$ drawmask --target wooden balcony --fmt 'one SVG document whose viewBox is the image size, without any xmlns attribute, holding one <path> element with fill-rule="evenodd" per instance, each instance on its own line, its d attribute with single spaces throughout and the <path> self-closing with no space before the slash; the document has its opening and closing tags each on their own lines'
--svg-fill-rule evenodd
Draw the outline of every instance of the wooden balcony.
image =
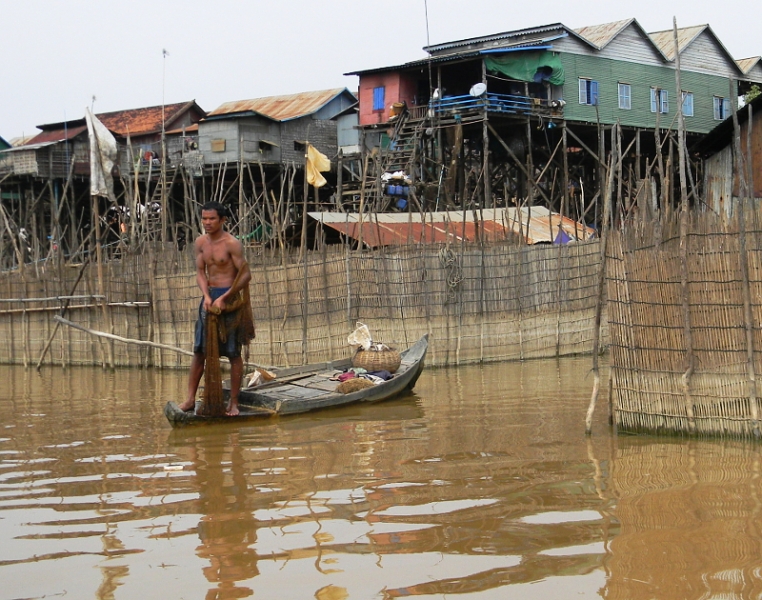
<svg viewBox="0 0 762 600">
<path fill-rule="evenodd" d="M 484 113 L 509 116 L 513 115 L 563 118 L 564 101 L 512 95 L 488 93 L 481 96 L 475 97 L 470 95 L 454 96 L 445 97 L 439 100 L 432 101 L 427 105 L 413 106 L 408 109 L 412 119 L 422 119 L 428 117 L 446 118 L 483 116 Z"/>
</svg>

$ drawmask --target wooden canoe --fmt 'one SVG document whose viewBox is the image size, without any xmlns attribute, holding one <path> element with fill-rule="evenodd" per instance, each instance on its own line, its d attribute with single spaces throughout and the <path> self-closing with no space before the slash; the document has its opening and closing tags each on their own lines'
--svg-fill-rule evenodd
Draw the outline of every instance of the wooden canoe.
<svg viewBox="0 0 762 600">
<path fill-rule="evenodd" d="M 320 409 L 362 402 L 377 402 L 395 397 L 413 388 L 423 369 L 428 345 L 428 335 L 424 336 L 401 354 L 401 364 L 392 378 L 382 383 L 354 392 L 343 394 L 335 391 L 339 382 L 331 379 L 351 366 L 351 359 L 347 359 L 275 370 L 276 379 L 252 388 L 244 388 L 239 392 L 239 416 L 206 417 L 183 411 L 171 400 L 165 405 L 164 414 L 173 427 L 200 423 L 241 421 L 277 415 L 292 415 Z"/>
</svg>

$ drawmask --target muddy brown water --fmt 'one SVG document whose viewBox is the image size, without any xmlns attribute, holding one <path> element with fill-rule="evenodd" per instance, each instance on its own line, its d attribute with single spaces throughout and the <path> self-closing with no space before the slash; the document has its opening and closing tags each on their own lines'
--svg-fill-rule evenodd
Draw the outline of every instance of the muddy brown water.
<svg viewBox="0 0 762 600">
<path fill-rule="evenodd" d="M 577 598 L 667 599 L 756 598 L 762 594 L 760 445 L 751 442 L 614 436 L 608 427 L 606 402 L 600 403 L 591 438 L 584 436 L 584 417 L 592 385 L 589 357 L 425 370 L 413 394 L 388 402 L 239 425 L 229 424 L 172 430 L 161 413 L 164 401 L 183 395 L 185 373 L 147 370 L 47 369 L 40 374 L 20 367 L 0 367 L 0 598 L 195 599 L 388 599 L 409 596 L 434 599 Z"/>
</svg>

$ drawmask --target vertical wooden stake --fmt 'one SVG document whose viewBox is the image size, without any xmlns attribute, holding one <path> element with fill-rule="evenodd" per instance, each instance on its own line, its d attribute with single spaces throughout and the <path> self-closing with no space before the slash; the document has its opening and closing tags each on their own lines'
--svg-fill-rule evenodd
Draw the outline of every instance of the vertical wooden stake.
<svg viewBox="0 0 762 600">
<path fill-rule="evenodd" d="M 682 377 L 682 381 L 689 431 L 695 434 L 696 428 L 693 403 L 691 391 L 691 382 L 695 367 L 695 359 L 691 326 L 689 276 L 688 270 L 689 246 L 688 234 L 689 218 L 689 209 L 687 195 L 687 187 L 685 177 L 684 154 L 684 124 L 682 118 L 682 99 L 680 85 L 680 58 L 676 20 L 673 17 L 673 33 L 675 50 L 678 112 L 679 166 L 679 171 L 681 194 L 680 237 L 681 285 L 683 323 L 686 359 L 686 370 Z"/>
<path fill-rule="evenodd" d="M 737 209 L 737 214 L 739 229 L 739 251 L 744 309 L 744 320 L 746 340 L 747 370 L 747 384 L 750 408 L 752 433 L 756 439 L 761 436 L 760 427 L 756 376 L 754 360 L 754 321 L 746 239 L 746 219 L 745 208 L 749 192 L 745 171 L 743 164 L 740 139 L 741 135 L 735 103 L 733 102 L 732 113 L 734 132 L 734 143 L 733 147 L 735 158 L 734 171 L 738 176 L 740 196 Z M 730 80 L 730 97 L 734 99 L 734 81 Z M 747 122 L 747 127 L 751 128 L 752 124 L 751 119 Z M 749 165 L 748 173 L 751 173 L 751 165 Z M 746 148 L 750 152 L 750 145 Z"/>
<path fill-rule="evenodd" d="M 100 301 L 101 303 L 103 320 L 101 329 L 105 332 L 108 328 L 107 325 L 109 321 L 108 312 L 108 303 L 104 295 L 102 244 L 99 212 L 98 201 L 98 196 L 92 196 L 92 212 L 95 228 L 96 257 L 97 263 L 98 289 L 98 293 L 101 297 Z M 107 350 L 108 364 L 110 368 L 114 368 L 113 341 L 106 341 Z"/>
<path fill-rule="evenodd" d="M 594 377 L 594 385 L 586 417 L 586 424 L 585 431 L 586 435 L 590 435 L 592 431 L 592 420 L 600 387 L 599 359 L 600 349 L 600 329 L 603 305 L 605 301 L 605 283 L 607 248 L 607 244 L 610 227 L 611 198 L 612 194 L 614 171 L 614 155 L 612 151 L 608 166 L 608 175 L 605 187 L 601 190 L 603 202 L 603 215 L 600 225 L 600 258 L 597 287 L 597 302 L 596 306 L 593 345 L 593 365 L 592 370 Z M 613 146 L 613 128 L 612 130 L 612 148 Z M 619 129 L 615 124 L 614 129 Z"/>
</svg>

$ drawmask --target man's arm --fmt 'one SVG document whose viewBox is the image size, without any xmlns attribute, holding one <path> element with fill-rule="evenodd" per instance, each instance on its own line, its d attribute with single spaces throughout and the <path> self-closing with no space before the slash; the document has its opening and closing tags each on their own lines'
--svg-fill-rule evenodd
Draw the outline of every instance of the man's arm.
<svg viewBox="0 0 762 600">
<path fill-rule="evenodd" d="M 208 310 L 212 304 L 212 300 L 209 293 L 209 289 L 205 263 L 203 255 L 203 238 L 199 237 L 194 241 L 194 246 L 196 269 L 196 278 L 197 284 L 201 291 L 204 299 L 204 310 Z"/>
</svg>

